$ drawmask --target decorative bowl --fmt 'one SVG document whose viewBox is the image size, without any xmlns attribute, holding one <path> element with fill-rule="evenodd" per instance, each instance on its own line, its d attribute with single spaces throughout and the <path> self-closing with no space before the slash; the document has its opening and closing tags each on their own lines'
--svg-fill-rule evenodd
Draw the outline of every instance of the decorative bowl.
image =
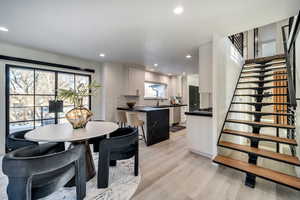
<svg viewBox="0 0 300 200">
<path fill-rule="evenodd" d="M 135 106 L 136 102 L 127 102 L 127 106 L 130 108 L 133 108 Z"/>
</svg>

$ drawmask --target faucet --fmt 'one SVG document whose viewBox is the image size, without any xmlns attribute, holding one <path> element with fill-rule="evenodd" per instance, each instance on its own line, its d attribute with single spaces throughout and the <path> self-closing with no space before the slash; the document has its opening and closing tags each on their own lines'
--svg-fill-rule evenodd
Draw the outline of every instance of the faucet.
<svg viewBox="0 0 300 200">
<path fill-rule="evenodd" d="M 156 105 L 156 107 L 159 107 L 160 105 L 160 100 L 161 100 L 162 103 L 163 101 L 163 99 L 162 99 L 158 99 Z"/>
</svg>

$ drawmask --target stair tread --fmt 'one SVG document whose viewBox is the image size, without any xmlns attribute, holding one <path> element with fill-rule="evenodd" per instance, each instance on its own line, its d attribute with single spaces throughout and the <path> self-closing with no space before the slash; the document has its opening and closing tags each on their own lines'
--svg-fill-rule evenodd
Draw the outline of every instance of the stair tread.
<svg viewBox="0 0 300 200">
<path fill-rule="evenodd" d="M 266 77 L 280 75 L 287 75 L 287 73 L 271 73 L 273 74 L 259 75 L 252 75 L 242 76 L 239 78 L 255 78 Z"/>
<path fill-rule="evenodd" d="M 276 62 L 277 63 L 262 64 L 258 64 L 252 65 L 254 64 L 248 64 L 244 65 L 244 69 L 248 69 L 259 68 L 264 68 L 269 67 L 280 66 L 286 64 L 286 63 L 285 59 L 284 61 Z M 253 66 L 248 66 L 251 65 Z"/>
<path fill-rule="evenodd" d="M 257 94 L 235 94 L 235 96 L 248 96 L 263 97 L 278 96 L 288 96 L 288 94 L 261 94 L 263 95 Z"/>
<path fill-rule="evenodd" d="M 245 162 L 227 157 L 219 155 L 215 157 L 213 161 L 220 164 L 245 172 L 246 172 L 257 175 L 259 177 L 279 183 L 296 189 L 300 189 L 300 178 L 299 178 L 282 173 L 269 169 L 265 168 Z"/>
<path fill-rule="evenodd" d="M 225 129 L 221 132 L 228 134 L 242 136 L 247 137 L 261 139 L 259 140 L 271 141 L 281 143 L 292 145 L 295 145 L 296 147 L 297 143 L 296 140 L 292 139 L 285 138 L 279 137 L 258 133 L 254 133 L 242 131 L 233 130 L 229 129 Z"/>
<path fill-rule="evenodd" d="M 286 60 L 284 59 L 280 60 L 282 61 L 270 62 L 263 64 L 259 64 L 254 62 L 252 63 L 247 63 L 244 65 L 245 67 L 260 66 L 264 66 L 268 65 L 269 66 L 274 65 L 285 64 L 286 62 Z"/>
<path fill-rule="evenodd" d="M 242 72 L 243 74 L 256 73 L 263 73 L 279 70 L 287 70 L 287 68 L 285 67 L 275 67 L 277 68 L 272 68 L 261 70 L 250 70 L 246 69 L 247 71 L 243 71 L 245 70 L 245 68 L 244 67 Z"/>
<path fill-rule="evenodd" d="M 254 81 L 242 81 L 237 84 L 244 84 L 259 83 L 265 83 L 276 82 L 283 81 L 287 81 L 287 79 L 275 79 L 273 80 L 268 80 L 258 81 L 260 80 Z"/>
<path fill-rule="evenodd" d="M 245 88 L 241 87 L 236 88 L 237 90 L 241 90 L 254 89 L 254 90 L 261 89 L 265 90 L 270 89 L 271 89 L 275 88 L 273 89 L 278 88 L 288 88 L 288 86 L 268 86 L 264 87 L 243 87 Z"/>
<path fill-rule="evenodd" d="M 244 65 L 243 69 L 250 70 L 258 69 L 261 70 L 266 70 L 276 68 L 285 68 L 287 67 L 285 62 L 280 63 L 268 64 L 256 66 L 250 66 Z"/>
<path fill-rule="evenodd" d="M 225 147 L 236 150 L 248 153 L 252 153 L 263 157 L 272 159 L 283 162 L 295 165 L 300 166 L 300 162 L 298 158 L 294 156 L 278 153 L 266 150 L 248 146 L 244 145 L 237 144 L 225 141 L 220 141 L 219 144 L 220 146 Z"/>
<path fill-rule="evenodd" d="M 245 111 L 233 110 L 229 110 L 229 112 L 243 113 L 254 114 L 269 115 L 288 115 L 292 116 L 293 114 L 285 112 L 267 112 L 251 111 Z"/>
<path fill-rule="evenodd" d="M 258 104 L 263 105 L 289 105 L 288 103 L 284 102 L 232 102 L 232 104 L 243 104 L 256 105 L 260 105 Z"/>
<path fill-rule="evenodd" d="M 290 125 L 286 124 L 268 123 L 270 122 L 259 122 L 244 120 L 227 119 L 226 119 L 226 122 L 240 123 L 245 124 L 260 125 L 274 127 L 282 128 L 295 129 L 295 126 Z"/>
<path fill-rule="evenodd" d="M 266 62 L 274 62 L 278 61 L 277 62 L 285 59 L 285 55 L 283 54 L 279 54 L 272 56 L 258 57 L 253 59 L 249 59 L 245 60 L 246 65 L 247 64 L 251 63 Z"/>
</svg>

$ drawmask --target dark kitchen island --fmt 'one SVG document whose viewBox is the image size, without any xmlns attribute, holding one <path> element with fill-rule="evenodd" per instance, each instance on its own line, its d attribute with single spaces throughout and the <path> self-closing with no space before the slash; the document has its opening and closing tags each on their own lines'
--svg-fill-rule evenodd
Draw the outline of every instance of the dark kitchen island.
<svg viewBox="0 0 300 200">
<path fill-rule="evenodd" d="M 169 109 L 167 108 L 158 108 L 143 106 L 139 106 L 132 108 L 133 109 L 126 107 L 119 107 L 116 109 L 120 111 L 133 112 L 138 112 L 139 114 L 139 118 L 145 122 L 144 129 L 145 127 L 146 145 L 149 146 L 158 143 L 165 140 L 169 139 Z"/>
</svg>

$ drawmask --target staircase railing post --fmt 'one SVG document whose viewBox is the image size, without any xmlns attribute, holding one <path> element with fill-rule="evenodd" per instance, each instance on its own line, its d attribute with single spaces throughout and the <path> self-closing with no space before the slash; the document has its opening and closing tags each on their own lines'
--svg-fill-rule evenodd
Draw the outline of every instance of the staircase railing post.
<svg viewBox="0 0 300 200">
<path fill-rule="evenodd" d="M 280 147 L 280 144 L 278 143 L 276 143 L 276 152 L 279 153 L 280 149 L 279 151 Z M 276 128 L 276 136 L 279 137 L 279 128 Z M 278 125 L 279 121 L 279 117 L 277 114 L 276 118 L 276 122 Z"/>
</svg>

